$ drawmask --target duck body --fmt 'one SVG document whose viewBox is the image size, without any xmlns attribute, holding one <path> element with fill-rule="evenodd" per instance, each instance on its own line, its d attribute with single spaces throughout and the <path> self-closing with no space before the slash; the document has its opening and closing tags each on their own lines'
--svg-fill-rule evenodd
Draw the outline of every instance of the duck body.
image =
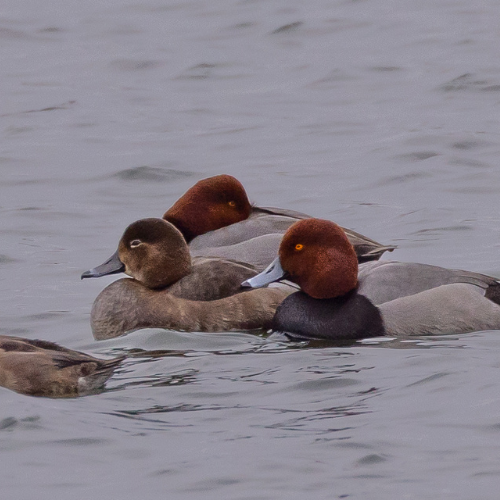
<svg viewBox="0 0 500 500">
<path fill-rule="evenodd" d="M 276 256 L 282 236 L 290 226 L 299 220 L 310 218 L 308 215 L 291 210 L 267 207 L 258 207 L 251 205 L 243 187 L 237 179 L 228 175 L 218 175 L 200 181 L 191 188 L 164 214 L 163 218 L 179 229 L 188 243 L 192 256 L 205 256 L 226 258 L 248 263 L 262 270 L 265 266 L 263 262 L 269 263 L 268 258 Z M 355 249 L 360 262 L 376 260 L 385 252 L 394 250 L 395 246 L 386 246 L 351 230 L 344 229 Z"/>
<path fill-rule="evenodd" d="M 499 284 L 487 285 L 488 280 L 484 280 L 485 287 L 467 282 L 459 282 L 460 274 L 452 276 L 453 282 L 443 284 L 414 293 L 380 302 L 381 295 L 394 295 L 395 289 L 389 286 L 389 290 L 384 290 L 384 284 L 378 281 L 379 276 L 367 276 L 360 280 L 360 290 L 340 298 L 324 299 L 315 299 L 301 292 L 295 293 L 286 298 L 277 310 L 271 328 L 277 331 L 286 332 L 289 337 L 340 340 L 355 340 L 373 337 L 386 336 L 406 337 L 428 335 L 469 333 L 475 331 L 500 329 L 500 306 L 485 295 L 490 285 L 495 287 Z M 407 275 L 404 263 L 398 263 L 402 276 Z M 369 299 L 372 291 L 374 292 L 373 300 Z M 448 269 L 437 268 L 445 273 Z M 403 293 L 411 293 L 408 289 Z"/>
<path fill-rule="evenodd" d="M 255 267 L 245 263 L 233 261 L 225 259 L 198 257 L 193 258 L 191 272 L 167 288 L 163 290 L 175 297 L 196 301 L 212 301 L 232 296 L 246 291 L 241 286 L 241 282 L 240 278 L 246 279 L 256 275 L 258 271 Z"/>
<path fill-rule="evenodd" d="M 382 336 L 386 334 L 383 318 L 377 307 L 365 297 L 355 292 L 341 298 L 325 299 L 315 299 L 302 292 L 296 292 L 285 299 L 276 312 L 271 327 L 273 331 L 284 333 L 287 337 L 298 340 L 305 339 L 314 339 L 333 340 L 341 342 L 365 338 Z"/>
<path fill-rule="evenodd" d="M 378 261 L 363 264 L 359 266 L 357 291 L 368 298 L 372 302 L 377 305 L 385 303 L 400 298 L 435 289 L 443 285 L 460 284 L 468 284 L 477 287 L 477 291 L 483 295 L 491 286 L 490 295 L 499 283 L 496 278 L 469 271 L 450 269 L 426 264 L 391 261 Z"/>
<path fill-rule="evenodd" d="M 224 245 L 216 247 L 204 247 L 197 249 L 190 249 L 192 257 L 201 257 L 206 256 L 212 258 L 217 258 L 227 260 L 237 261 L 251 266 L 258 272 L 262 271 L 276 256 L 283 234 L 271 233 L 262 235 L 230 245 Z"/>
<path fill-rule="evenodd" d="M 265 271 L 243 284 L 247 286 L 259 286 L 285 275 L 302 287 L 302 291 L 292 294 L 278 307 L 272 326 L 273 330 L 286 333 L 288 337 L 323 339 L 342 341 L 387 335 L 401 337 L 469 332 L 483 330 L 500 330 L 500 284 L 495 278 L 468 271 L 454 270 L 422 264 L 385 261 L 361 264 L 356 275 L 356 256 L 341 228 L 331 222 L 312 219 L 293 226 L 285 236 L 279 258 Z"/>
<path fill-rule="evenodd" d="M 95 300 L 91 312 L 91 327 L 95 340 L 101 340 L 117 337 L 142 328 L 162 328 L 183 331 L 216 332 L 235 330 L 250 330 L 270 327 L 277 307 L 294 289 L 286 285 L 242 293 L 213 301 L 191 300 L 174 295 L 168 290 L 151 290 L 135 279 L 125 278 L 116 281 L 104 289 Z"/>
<path fill-rule="evenodd" d="M 252 206 L 248 218 L 221 228 L 196 236 L 190 243 L 190 247 L 191 251 L 206 248 L 215 248 L 234 245 L 261 236 L 271 234 L 284 234 L 289 227 L 294 223 L 299 220 L 310 218 L 310 216 L 296 211 L 283 209 Z"/>
<path fill-rule="evenodd" d="M 22 394 L 56 398 L 81 396 L 94 392 L 102 387 L 125 357 L 120 357 L 107 360 L 99 359 L 81 352 L 68 349 L 51 342 L 39 340 L 33 340 L 16 337 L 0 336 L 0 385 Z"/>
</svg>

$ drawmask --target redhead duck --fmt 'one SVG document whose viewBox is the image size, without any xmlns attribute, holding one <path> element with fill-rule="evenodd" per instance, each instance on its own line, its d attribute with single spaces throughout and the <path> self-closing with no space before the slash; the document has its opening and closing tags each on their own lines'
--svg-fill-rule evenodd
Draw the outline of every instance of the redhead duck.
<svg viewBox="0 0 500 500">
<path fill-rule="evenodd" d="M 189 331 L 207 331 L 244 330 L 268 327 L 279 303 L 294 289 L 286 285 L 266 290 L 246 291 L 240 288 L 241 281 L 258 274 L 252 266 L 228 260 L 201 258 L 191 259 L 188 247 L 180 231 L 164 219 L 143 219 L 128 226 L 121 239 L 116 253 L 103 264 L 82 274 L 82 278 L 97 277 L 122 272 L 132 277 L 116 281 L 104 289 L 94 301 L 91 314 L 91 324 L 94 337 L 98 340 L 115 337 L 140 328 L 155 327 Z"/>
<path fill-rule="evenodd" d="M 0 339 L 0 385 L 7 388 L 26 395 L 50 397 L 55 398 L 80 396 L 91 393 L 102 387 L 125 357 L 119 357 L 107 360 L 99 359 L 83 353 L 65 348 L 51 342 L 6 336 L 2 335 Z"/>
<path fill-rule="evenodd" d="M 319 219 L 308 219 L 297 222 L 286 232 L 279 249 L 279 256 L 265 271 L 243 283 L 245 287 L 257 288 L 286 277 L 300 286 L 302 290 L 287 297 L 279 307 L 273 321 L 273 329 L 285 333 L 290 337 L 338 340 L 342 341 L 381 336 L 404 336 L 470 332 L 479 330 L 500 329 L 500 285 L 497 279 L 473 272 L 454 270 L 423 264 L 394 262 L 371 262 L 358 266 L 355 252 L 344 231 L 333 222 Z"/>
<path fill-rule="evenodd" d="M 231 175 L 218 175 L 200 181 L 187 191 L 162 217 L 179 229 L 190 246 L 191 254 L 227 258 L 247 262 L 261 269 L 276 255 L 282 235 L 296 220 L 307 219 L 308 215 L 293 211 L 274 208 L 260 208 L 251 205 L 242 184 Z M 348 229 L 343 229 L 354 246 L 360 262 L 378 260 L 385 251 L 392 251 L 395 246 L 386 246 Z"/>
</svg>

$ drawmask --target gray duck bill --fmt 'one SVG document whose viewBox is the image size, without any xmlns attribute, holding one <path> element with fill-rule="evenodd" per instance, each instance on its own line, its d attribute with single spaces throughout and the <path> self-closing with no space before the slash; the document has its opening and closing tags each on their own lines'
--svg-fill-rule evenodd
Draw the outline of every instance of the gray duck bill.
<svg viewBox="0 0 500 500">
<path fill-rule="evenodd" d="M 88 278 L 100 277 L 113 274 L 124 272 L 126 266 L 120 261 L 117 250 L 111 257 L 98 267 L 86 271 L 81 275 L 81 279 Z"/>
<path fill-rule="evenodd" d="M 287 276 L 287 272 L 283 270 L 278 256 L 266 269 L 257 275 L 241 283 L 241 287 L 256 288 L 260 288 L 265 286 L 273 282 L 279 281 L 285 279 Z"/>
</svg>

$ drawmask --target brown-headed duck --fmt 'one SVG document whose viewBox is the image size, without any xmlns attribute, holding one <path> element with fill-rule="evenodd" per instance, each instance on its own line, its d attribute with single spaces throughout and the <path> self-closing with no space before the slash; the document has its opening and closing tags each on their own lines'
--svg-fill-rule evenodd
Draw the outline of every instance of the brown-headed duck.
<svg viewBox="0 0 500 500">
<path fill-rule="evenodd" d="M 191 259 L 188 247 L 180 231 L 164 219 L 143 219 L 132 224 L 126 229 L 120 241 L 117 252 L 103 264 L 82 274 L 82 278 L 95 277 L 124 272 L 134 279 L 119 279 L 104 289 L 94 301 L 91 314 L 91 324 L 94 337 L 98 340 L 115 337 L 140 328 L 155 327 L 189 331 L 209 331 L 244 330 L 268 327 L 279 303 L 294 289 L 287 285 L 249 293 L 240 286 L 241 281 L 256 275 L 258 271 L 250 265 L 222 259 L 198 258 Z"/>
<path fill-rule="evenodd" d="M 308 215 L 290 210 L 252 206 L 241 183 L 231 175 L 218 175 L 200 181 L 191 188 L 163 215 L 164 219 L 170 222 L 179 229 L 189 244 L 192 256 L 207 256 L 227 258 L 249 263 L 262 270 L 276 254 L 283 234 L 297 220 L 310 218 Z M 382 245 L 377 242 L 351 230 L 344 229 L 356 252 L 360 262 L 378 260 L 385 251 L 391 251 L 396 247 Z"/>
<path fill-rule="evenodd" d="M 189 249 L 180 231 L 170 223 L 162 219 L 149 218 L 136 221 L 127 227 L 119 242 L 118 249 L 110 258 L 101 265 L 82 274 L 81 278 L 99 277 L 123 272 L 136 280 L 149 289 L 158 289 L 167 290 L 171 296 L 192 300 L 215 300 L 230 296 L 241 292 L 240 282 L 258 273 L 251 265 L 229 260 L 199 257 L 191 259 Z"/>
<path fill-rule="evenodd" d="M 119 357 L 107 360 L 98 359 L 84 353 L 68 349 L 51 342 L 39 340 L 33 340 L 2 335 L 0 339 L 0 385 L 22 394 L 56 398 L 81 396 L 92 393 L 102 387 L 125 357 Z"/>
<path fill-rule="evenodd" d="M 330 221 L 315 219 L 307 219 L 295 223 L 286 233 L 280 246 L 278 258 L 262 273 L 244 282 L 243 286 L 255 288 L 286 278 L 300 286 L 302 290 L 287 297 L 276 311 L 272 328 L 293 338 L 310 338 L 342 341 L 381 336 L 403 336 L 457 333 L 500 329 L 500 285 L 497 279 L 473 272 L 449 269 L 423 264 L 385 261 L 360 264 L 359 269 L 354 249 L 340 226 Z"/>
</svg>

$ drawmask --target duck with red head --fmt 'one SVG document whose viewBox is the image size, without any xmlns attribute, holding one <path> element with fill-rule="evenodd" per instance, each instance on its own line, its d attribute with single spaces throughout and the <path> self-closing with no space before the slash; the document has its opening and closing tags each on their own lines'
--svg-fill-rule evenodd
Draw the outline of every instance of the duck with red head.
<svg viewBox="0 0 500 500">
<path fill-rule="evenodd" d="M 254 265 L 260 270 L 276 255 L 283 233 L 298 220 L 310 218 L 308 215 L 293 211 L 274 208 L 261 208 L 251 205 L 242 184 L 231 175 L 218 175 L 200 181 L 191 188 L 164 214 L 163 218 L 177 227 L 189 243 L 190 251 L 193 256 L 210 256 L 236 260 Z M 349 239 L 354 246 L 360 262 L 379 259 L 385 251 L 391 251 L 396 247 L 383 245 L 349 229 L 344 229 Z"/>
<path fill-rule="evenodd" d="M 277 306 L 293 289 L 288 286 L 282 286 L 273 289 L 248 292 L 240 288 L 241 280 L 257 275 L 257 270 L 249 265 L 221 259 L 199 258 L 191 259 L 186 242 L 179 230 L 167 221 L 160 219 L 144 219 L 132 223 L 125 231 L 119 243 L 117 252 L 103 264 L 82 274 L 82 278 L 98 277 L 123 272 L 132 277 L 116 281 L 104 289 L 94 301 L 91 316 L 91 326 L 96 339 L 112 338 L 140 328 L 157 327 L 188 331 L 223 331 L 231 329 L 251 329 L 268 327 Z"/>
<path fill-rule="evenodd" d="M 168 221 L 179 229 L 188 243 L 197 236 L 246 220 L 250 215 L 252 208 L 243 185 L 234 177 L 227 175 L 219 175 L 199 181 L 191 188 L 163 215 L 163 219 Z"/>
<path fill-rule="evenodd" d="M 307 219 L 296 223 L 287 231 L 279 248 L 279 257 L 259 275 L 245 281 L 241 286 L 259 288 L 271 282 L 287 279 L 298 284 L 302 290 L 287 297 L 278 308 L 273 321 L 273 329 L 293 338 L 310 338 L 342 341 L 381 336 L 406 336 L 469 332 L 481 330 L 500 329 L 500 285 L 497 279 L 474 272 L 453 270 L 424 264 L 392 262 L 370 262 L 358 265 L 355 252 L 340 226 L 330 221 Z"/>
<path fill-rule="evenodd" d="M 314 298 L 319 299 L 329 298 L 343 295 L 354 289 L 357 285 L 358 263 L 354 249 L 343 231 L 334 222 L 318 219 L 309 219 L 298 222 L 291 227 L 284 236 L 279 250 L 280 260 L 283 268 L 288 270 L 292 281 L 298 284 L 305 293 Z"/>
</svg>

